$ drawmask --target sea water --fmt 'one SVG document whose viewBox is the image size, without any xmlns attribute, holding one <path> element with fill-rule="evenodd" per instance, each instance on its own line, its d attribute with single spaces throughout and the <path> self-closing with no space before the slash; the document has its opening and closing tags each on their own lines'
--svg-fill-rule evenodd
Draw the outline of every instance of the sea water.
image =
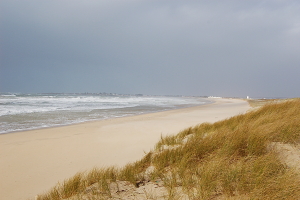
<svg viewBox="0 0 300 200">
<path fill-rule="evenodd" d="M 168 96 L 155 96 L 133 95 L 103 94 L 98 94 L 0 94 L 0 133 L 5 133 L 57 126 L 72 124 L 89 121 L 128 116 L 168 110 L 193 106 L 211 103 L 208 99 L 196 97 Z"/>
</svg>

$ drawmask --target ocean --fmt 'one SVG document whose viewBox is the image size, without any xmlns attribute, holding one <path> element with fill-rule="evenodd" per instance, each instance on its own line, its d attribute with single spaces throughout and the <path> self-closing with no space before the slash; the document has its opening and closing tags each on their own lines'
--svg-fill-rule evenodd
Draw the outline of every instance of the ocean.
<svg viewBox="0 0 300 200">
<path fill-rule="evenodd" d="M 129 116 L 176 109 L 212 103 L 209 99 L 196 97 L 169 96 L 126 95 L 110 94 L 54 94 L 0 94 L 0 134 L 28 130 L 66 125 L 90 121 Z"/>
</svg>

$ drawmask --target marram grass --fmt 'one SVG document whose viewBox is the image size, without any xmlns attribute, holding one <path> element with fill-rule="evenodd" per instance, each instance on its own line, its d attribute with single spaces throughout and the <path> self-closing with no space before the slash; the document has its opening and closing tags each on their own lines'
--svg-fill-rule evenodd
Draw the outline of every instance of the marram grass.
<svg viewBox="0 0 300 200">
<path fill-rule="evenodd" d="M 287 167 L 279 158 L 278 154 L 272 147 L 272 143 L 277 142 L 295 145 L 300 142 L 300 99 L 293 99 L 280 102 L 275 101 L 242 115 L 238 115 L 212 124 L 205 123 L 187 129 L 173 136 L 162 137 L 160 141 L 156 144 L 154 150 L 145 155 L 143 159 L 134 163 L 130 163 L 119 169 L 113 167 L 98 169 L 93 169 L 89 172 L 77 174 L 73 177 L 54 187 L 48 192 L 37 196 L 37 200 L 73 199 L 112 199 L 110 184 L 117 181 L 128 181 L 139 188 L 138 182 L 161 180 L 167 190 L 167 195 L 164 199 L 179 199 L 178 188 L 190 200 L 204 199 L 300 199 L 300 181 L 299 172 Z M 154 166 L 154 170 L 148 175 L 145 171 L 150 166 Z"/>
</svg>

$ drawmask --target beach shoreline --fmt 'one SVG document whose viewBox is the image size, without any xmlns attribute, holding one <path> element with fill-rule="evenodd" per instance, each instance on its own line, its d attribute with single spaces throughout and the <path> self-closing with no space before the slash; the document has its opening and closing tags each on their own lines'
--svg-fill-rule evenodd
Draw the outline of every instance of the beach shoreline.
<svg viewBox="0 0 300 200">
<path fill-rule="evenodd" d="M 0 167 L 1 173 L 0 178 L 1 182 L 0 193 L 1 199 L 21 199 L 34 198 L 35 195 L 48 190 L 58 182 L 70 177 L 80 171 L 90 170 L 94 167 L 117 166 L 122 166 L 128 163 L 141 159 L 145 152 L 150 151 L 162 135 L 176 134 L 186 128 L 205 122 L 215 122 L 239 114 L 246 112 L 250 107 L 246 101 L 238 99 L 211 99 L 215 103 L 185 108 L 139 115 L 109 119 L 98 121 L 85 122 L 77 124 L 9 133 L 0 135 L 0 144 L 1 148 L 0 157 L 1 164 Z"/>
<path fill-rule="evenodd" d="M 101 119 L 91 119 L 86 121 L 76 122 L 72 122 L 68 124 L 64 124 L 54 125 L 42 127 L 34 128 L 30 128 L 22 130 L 18 130 L 0 133 L 0 135 L 17 133 L 22 132 L 32 131 L 39 130 L 56 128 L 61 127 L 77 125 L 96 122 L 109 120 L 113 119 L 124 118 L 130 117 L 143 115 L 157 113 L 170 111 L 174 110 L 178 110 L 192 108 L 200 106 L 208 105 L 216 102 L 213 100 L 209 100 L 209 102 L 205 102 L 204 104 L 192 105 L 181 107 L 169 108 L 164 110 L 150 111 L 142 113 L 133 114 L 129 114 L 124 116 L 120 116 L 112 117 Z M 202 99 L 204 98 L 199 98 Z"/>
</svg>

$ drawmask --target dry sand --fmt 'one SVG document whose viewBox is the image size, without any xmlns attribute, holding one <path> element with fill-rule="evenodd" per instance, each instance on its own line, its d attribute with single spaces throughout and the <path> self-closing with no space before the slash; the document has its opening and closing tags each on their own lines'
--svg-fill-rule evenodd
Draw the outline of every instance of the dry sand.
<svg viewBox="0 0 300 200">
<path fill-rule="evenodd" d="M 107 120 L 84 123 L 74 125 L 44 129 L 4 134 L 0 135 L 0 199 L 11 200 L 34 198 L 35 195 L 48 190 L 58 182 L 70 177 L 79 171 L 88 170 L 96 166 L 99 167 L 115 165 L 121 166 L 127 163 L 141 159 L 145 152 L 150 151 L 158 141 L 161 135 L 175 134 L 184 129 L 198 124 L 204 122 L 213 122 L 246 112 L 250 107 L 246 101 L 235 99 L 214 99 L 215 103 L 207 105 L 175 110 Z"/>
</svg>

